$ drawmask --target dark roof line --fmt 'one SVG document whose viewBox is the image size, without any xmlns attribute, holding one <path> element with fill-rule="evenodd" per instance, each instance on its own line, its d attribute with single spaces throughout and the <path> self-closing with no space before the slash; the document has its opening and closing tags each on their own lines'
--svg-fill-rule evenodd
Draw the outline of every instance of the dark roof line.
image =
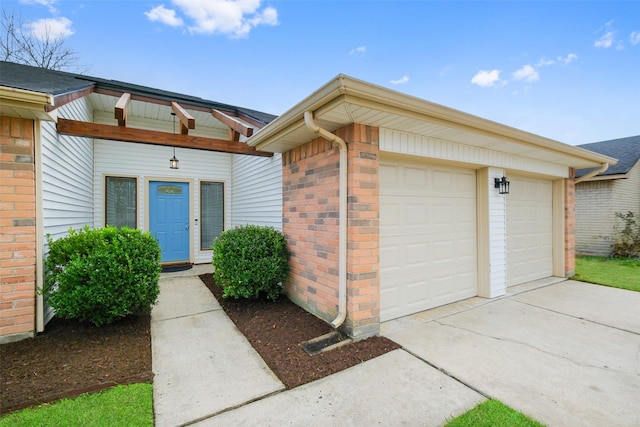
<svg viewBox="0 0 640 427">
<path fill-rule="evenodd" d="M 601 154 L 619 159 L 617 164 L 609 167 L 606 171 L 598 176 L 605 176 L 627 174 L 640 160 L 640 135 L 579 145 L 577 146 L 582 148 Z M 576 177 L 581 177 L 597 169 L 581 169 L 576 171 Z"/>
<path fill-rule="evenodd" d="M 75 92 L 89 88 L 104 89 L 125 92 L 165 101 L 182 102 L 207 108 L 212 108 L 224 110 L 246 115 L 261 123 L 267 124 L 278 116 L 259 111 L 208 100 L 199 97 L 158 89 L 136 84 L 67 72 L 44 69 L 21 64 L 0 61 L 0 85 L 20 89 L 44 93 L 57 96 Z"/>
</svg>

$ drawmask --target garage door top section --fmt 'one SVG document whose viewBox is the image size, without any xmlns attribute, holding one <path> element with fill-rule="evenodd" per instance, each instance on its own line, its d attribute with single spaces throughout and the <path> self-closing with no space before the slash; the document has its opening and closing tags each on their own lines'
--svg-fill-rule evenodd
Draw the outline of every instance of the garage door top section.
<svg viewBox="0 0 640 427">
<path fill-rule="evenodd" d="M 383 158 L 380 165 L 381 253 L 381 321 L 389 320 L 477 295 L 476 200 L 476 178 L 474 170 L 426 163 L 414 160 L 387 160 Z"/>
</svg>

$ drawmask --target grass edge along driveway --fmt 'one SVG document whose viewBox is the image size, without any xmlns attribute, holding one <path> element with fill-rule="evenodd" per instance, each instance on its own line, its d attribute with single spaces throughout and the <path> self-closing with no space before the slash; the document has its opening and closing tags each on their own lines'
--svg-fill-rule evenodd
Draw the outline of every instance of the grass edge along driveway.
<svg viewBox="0 0 640 427">
<path fill-rule="evenodd" d="M 634 260 L 628 260 L 614 259 L 607 257 L 577 256 L 576 259 L 576 273 L 571 279 L 575 280 L 639 292 L 640 292 L 640 259 Z"/>
</svg>

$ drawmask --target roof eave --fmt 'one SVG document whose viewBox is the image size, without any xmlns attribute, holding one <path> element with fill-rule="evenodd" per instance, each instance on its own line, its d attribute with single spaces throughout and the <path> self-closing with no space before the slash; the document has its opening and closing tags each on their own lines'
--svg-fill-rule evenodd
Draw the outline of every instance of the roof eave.
<svg viewBox="0 0 640 427">
<path fill-rule="evenodd" d="M 304 111 L 314 111 L 344 95 L 358 99 L 363 104 L 375 104 L 376 108 L 400 109 L 412 114 L 418 113 L 422 116 L 479 133 L 488 134 L 507 140 L 531 145 L 569 155 L 591 162 L 596 166 L 603 163 L 616 164 L 616 159 L 566 144 L 447 107 L 428 101 L 342 75 L 339 75 L 333 79 L 275 120 L 249 139 L 247 143 L 261 150 L 269 151 L 269 146 L 289 130 L 302 126 Z"/>
<path fill-rule="evenodd" d="M 43 120 L 54 120 L 54 117 L 46 110 L 54 105 L 54 97 L 50 94 L 8 87 L 6 86 L 0 86 L 0 111 L 4 114 L 10 115 L 11 110 L 19 112 L 21 117 L 35 118 Z"/>
</svg>

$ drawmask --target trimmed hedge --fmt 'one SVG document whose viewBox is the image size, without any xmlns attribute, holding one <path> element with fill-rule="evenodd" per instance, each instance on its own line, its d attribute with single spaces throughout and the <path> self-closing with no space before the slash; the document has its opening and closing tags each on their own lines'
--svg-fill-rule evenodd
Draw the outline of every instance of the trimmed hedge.
<svg viewBox="0 0 640 427">
<path fill-rule="evenodd" d="M 272 300 L 277 300 L 283 291 L 281 283 L 285 281 L 289 273 L 288 252 L 284 234 L 272 227 L 267 227 L 252 225 L 244 225 L 223 232 L 214 240 L 213 249 L 214 253 L 213 257 L 214 275 L 215 282 L 223 288 L 223 297 L 244 298 L 256 298 L 264 296 Z"/>
<path fill-rule="evenodd" d="M 158 243 L 149 233 L 127 228 L 108 227 L 91 230 L 87 227 L 77 231 L 70 228 L 68 236 L 54 241 L 48 235 L 49 253 L 45 263 L 46 269 L 43 293 L 58 317 L 91 322 L 98 326 L 111 323 L 123 317 L 133 314 L 149 314 L 158 297 L 161 251 Z"/>
</svg>

